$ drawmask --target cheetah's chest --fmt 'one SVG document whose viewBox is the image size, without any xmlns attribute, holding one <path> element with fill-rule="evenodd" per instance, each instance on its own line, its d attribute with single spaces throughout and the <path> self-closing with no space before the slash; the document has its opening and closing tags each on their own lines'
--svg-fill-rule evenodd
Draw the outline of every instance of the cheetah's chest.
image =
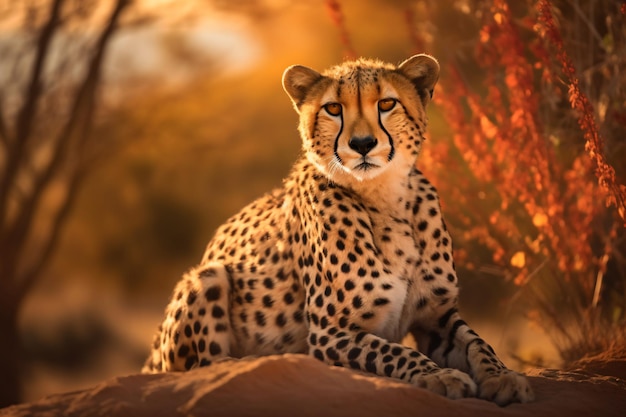
<svg viewBox="0 0 626 417">
<path fill-rule="evenodd" d="M 394 287 L 388 292 L 392 294 L 391 306 L 385 318 L 373 332 L 378 335 L 392 341 L 400 341 L 416 319 L 415 311 L 404 308 L 408 304 L 415 304 L 423 292 L 419 284 L 420 267 L 422 263 L 422 253 L 415 239 L 411 222 L 406 218 L 374 213 L 372 217 L 374 241 L 381 257 L 387 273 L 387 284 Z"/>
<path fill-rule="evenodd" d="M 456 275 L 454 270 L 450 237 L 443 222 L 437 197 L 434 189 L 422 175 L 416 177 L 413 184 L 407 185 L 400 197 L 377 200 L 388 204 L 381 204 L 368 210 L 372 226 L 373 239 L 387 273 L 388 285 L 393 286 L 392 306 L 373 332 L 390 340 L 400 341 L 410 328 L 415 326 L 429 328 L 457 297 Z"/>
</svg>

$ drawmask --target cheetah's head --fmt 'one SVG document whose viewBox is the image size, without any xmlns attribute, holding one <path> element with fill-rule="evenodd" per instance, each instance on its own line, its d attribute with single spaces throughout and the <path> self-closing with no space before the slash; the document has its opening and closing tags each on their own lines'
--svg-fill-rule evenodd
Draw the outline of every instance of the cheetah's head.
<svg viewBox="0 0 626 417">
<path fill-rule="evenodd" d="M 439 74 L 439 65 L 433 57 L 423 54 L 411 57 L 397 66 L 378 61 L 363 59 L 344 63 L 333 67 L 321 74 L 307 67 L 295 65 L 286 69 L 283 76 L 283 85 L 300 117 L 300 131 L 303 141 L 303 148 L 309 160 L 323 173 L 332 180 L 341 183 L 371 180 L 386 172 L 408 173 L 414 164 L 420 148 L 427 122 L 425 108 L 430 99 Z"/>
</svg>

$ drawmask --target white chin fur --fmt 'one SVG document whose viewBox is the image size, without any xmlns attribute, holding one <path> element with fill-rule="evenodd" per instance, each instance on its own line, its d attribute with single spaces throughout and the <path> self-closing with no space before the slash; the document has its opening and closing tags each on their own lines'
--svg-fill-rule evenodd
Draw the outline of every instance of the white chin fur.
<svg viewBox="0 0 626 417">
<path fill-rule="evenodd" d="M 323 173 L 330 178 L 340 183 L 349 182 L 353 180 L 361 182 L 373 179 L 378 176 L 387 169 L 390 163 L 386 163 L 381 166 L 378 162 L 380 161 L 369 158 L 364 162 L 362 158 L 354 159 L 347 164 L 342 163 L 338 158 L 334 157 L 326 163 L 320 160 L 318 156 L 309 154 L 309 160 Z M 366 167 L 362 164 L 365 162 L 369 163 Z"/>
<path fill-rule="evenodd" d="M 378 158 L 368 158 L 365 160 L 361 158 L 350 160 L 348 164 L 341 164 L 342 171 L 346 173 L 351 178 L 359 182 L 367 181 L 379 176 L 388 167 L 388 163 L 381 164 Z"/>
</svg>

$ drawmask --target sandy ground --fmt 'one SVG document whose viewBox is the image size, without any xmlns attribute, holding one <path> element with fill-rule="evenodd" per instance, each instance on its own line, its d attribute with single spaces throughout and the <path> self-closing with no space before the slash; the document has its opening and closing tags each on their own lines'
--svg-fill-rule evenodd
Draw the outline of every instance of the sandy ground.
<svg viewBox="0 0 626 417">
<path fill-rule="evenodd" d="M 346 369 L 328 366 L 312 358 L 301 355 L 287 355 L 224 361 L 185 373 L 175 373 L 151 375 L 132 375 L 113 378 L 88 389 L 50 396 L 40 400 L 0 410 L 0 416 L 223 416 L 329 416 L 483 416 L 588 416 L 598 417 L 623 416 L 626 409 L 626 350 L 583 360 L 569 370 L 534 369 L 528 373 L 536 395 L 536 401 L 529 404 L 512 404 L 504 408 L 480 399 L 450 400 L 422 389 L 386 378 L 362 375 Z"/>
</svg>

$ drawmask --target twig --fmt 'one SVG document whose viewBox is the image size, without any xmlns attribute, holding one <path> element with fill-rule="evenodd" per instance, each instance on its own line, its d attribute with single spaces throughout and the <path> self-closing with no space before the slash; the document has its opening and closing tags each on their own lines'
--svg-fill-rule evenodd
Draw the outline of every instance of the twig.
<svg viewBox="0 0 626 417">
<path fill-rule="evenodd" d="M 537 7 L 539 12 L 540 34 L 546 41 L 551 43 L 557 49 L 557 59 L 561 64 L 562 70 L 567 80 L 569 86 L 568 93 L 571 106 L 578 112 L 578 122 L 586 141 L 585 148 L 589 155 L 596 165 L 595 173 L 599 184 L 607 193 L 607 204 L 612 204 L 616 206 L 618 213 L 624 222 L 626 222 L 626 187 L 617 183 L 614 168 L 608 163 L 604 154 L 604 143 L 596 124 L 594 114 L 593 107 L 588 98 L 579 88 L 579 82 L 571 59 L 565 49 L 562 37 L 554 21 L 551 9 L 551 3 L 547 0 L 540 0 Z"/>
<path fill-rule="evenodd" d="M 349 59 L 356 59 L 357 55 L 354 49 L 348 32 L 346 26 L 345 22 L 345 18 L 342 11 L 341 6 L 338 0 L 326 0 L 326 7 L 329 14 L 331 20 L 339 30 L 340 34 L 340 40 L 345 49 L 346 57 Z"/>
</svg>

